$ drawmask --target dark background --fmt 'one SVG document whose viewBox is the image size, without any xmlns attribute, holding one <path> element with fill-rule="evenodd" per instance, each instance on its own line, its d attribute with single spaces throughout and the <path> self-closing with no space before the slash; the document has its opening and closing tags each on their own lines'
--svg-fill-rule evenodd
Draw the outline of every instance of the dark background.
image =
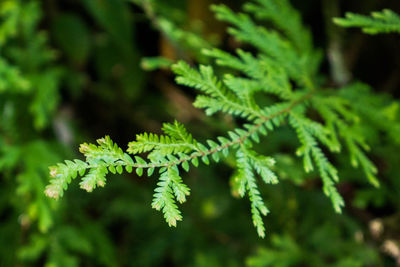
<svg viewBox="0 0 400 267">
<path fill-rule="evenodd" d="M 231 197 L 229 179 L 232 174 L 231 159 L 211 167 L 201 166 L 183 177 L 193 193 L 182 207 L 184 219 L 176 228 L 169 228 L 160 214 L 150 207 L 156 177 L 140 178 L 134 174 L 110 175 L 106 186 L 89 194 L 78 188 L 78 181 L 73 181 L 64 197 L 56 203 L 49 200 L 49 215 L 40 215 L 43 211 L 37 203 L 48 179 L 46 172 L 48 166 L 64 159 L 79 158 L 78 147 L 81 142 L 92 142 L 107 134 L 123 148 L 139 133 L 146 131 L 159 133 L 163 122 L 182 121 L 199 141 L 217 136 L 234 127 L 235 120 L 219 115 L 209 118 L 191 106 L 195 94 L 193 90 L 177 86 L 169 69 L 147 71 L 141 67 L 143 57 L 163 56 L 173 60 L 184 59 L 194 64 L 204 61 L 193 48 L 172 40 L 160 32 L 156 20 L 160 17 L 170 20 L 178 27 L 198 34 L 211 44 L 232 51 L 241 45 L 225 33 L 226 25 L 215 20 L 208 8 L 211 0 L 194 0 L 154 1 L 155 18 L 143 11 L 143 5 L 121 0 L 46 0 L 38 2 L 42 16 L 36 30 L 48 32 L 48 46 L 55 51 L 56 57 L 50 65 L 61 69 L 62 73 L 58 88 L 59 101 L 45 126 L 39 129 L 30 127 L 30 118 L 23 126 L 24 137 L 15 139 L 11 144 L 26 149 L 33 159 L 25 156 L 11 167 L 2 169 L 0 207 L 0 266 L 107 266 L 242 266 L 246 264 L 253 266 L 395 266 L 396 260 L 387 249 L 389 240 L 399 244 L 400 237 L 399 164 L 396 148 L 383 146 L 374 148 L 371 157 L 381 171 L 382 189 L 374 189 L 361 178 L 362 174 L 346 165 L 346 159 L 337 160 L 342 180 L 338 187 L 346 202 L 344 214 L 335 214 L 328 200 L 323 194 L 316 174 L 304 175 L 300 159 L 289 156 L 296 145 L 294 134 L 284 128 L 259 145 L 267 152 L 276 153 L 283 163 L 280 184 L 261 187 L 262 194 L 271 213 L 264 220 L 267 230 L 266 238 L 260 240 L 252 226 L 248 200 Z M 361 80 L 377 91 L 398 98 L 400 85 L 400 36 L 393 34 L 365 35 L 358 29 L 343 29 L 333 25 L 331 18 L 350 12 L 366 14 L 386 7 L 400 13 L 400 1 L 367 0 L 363 1 L 298 0 L 293 2 L 312 32 L 315 46 L 324 51 L 325 57 L 321 67 L 321 76 L 328 87 L 340 87 L 342 83 L 333 77 L 329 53 L 338 53 L 343 60 L 343 67 L 349 81 Z M 30 176 L 20 176 L 35 164 L 40 164 L 40 189 L 32 189 Z M 36 141 L 45 149 L 43 160 L 34 161 L 37 152 L 32 146 Z M 244 1 L 220 1 L 235 10 L 239 10 Z M 51 226 L 40 230 L 40 220 L 51 218 Z M 17 102 L 25 119 L 30 116 L 23 103 Z M 2 157 L 9 157 L 9 152 L 3 152 Z M 19 45 L 9 42 L 8 47 Z"/>
</svg>

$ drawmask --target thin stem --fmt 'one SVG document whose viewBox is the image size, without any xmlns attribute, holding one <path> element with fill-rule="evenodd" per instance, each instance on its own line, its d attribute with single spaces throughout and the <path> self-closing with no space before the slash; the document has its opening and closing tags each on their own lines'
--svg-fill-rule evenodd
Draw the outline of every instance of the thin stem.
<svg viewBox="0 0 400 267">
<path fill-rule="evenodd" d="M 311 97 L 312 91 L 293 102 L 286 108 L 269 116 L 263 116 L 259 117 L 261 121 L 248 130 L 246 134 L 243 135 L 238 138 L 227 143 L 205 151 L 199 151 L 194 153 L 188 157 L 182 158 L 176 161 L 172 161 L 161 163 L 151 163 L 147 164 L 129 163 L 125 161 L 119 161 L 114 164 L 119 165 L 131 166 L 135 168 L 151 168 L 168 167 L 172 167 L 197 158 L 211 155 L 218 152 L 235 145 L 244 143 L 248 138 L 256 132 L 268 121 L 280 115 L 290 112 L 294 107 L 303 102 Z"/>
</svg>

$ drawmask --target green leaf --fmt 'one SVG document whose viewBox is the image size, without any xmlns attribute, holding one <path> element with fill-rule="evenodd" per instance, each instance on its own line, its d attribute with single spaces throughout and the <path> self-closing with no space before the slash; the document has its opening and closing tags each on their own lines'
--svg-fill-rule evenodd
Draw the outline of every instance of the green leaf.
<svg viewBox="0 0 400 267">
<path fill-rule="evenodd" d="M 138 176 L 142 176 L 143 174 L 143 168 L 136 168 L 136 173 Z"/>
<path fill-rule="evenodd" d="M 114 165 L 110 165 L 112 166 L 109 166 L 109 169 L 111 173 L 116 174 L 116 169 Z"/>
<path fill-rule="evenodd" d="M 196 167 L 198 167 L 199 164 L 197 156 L 196 158 L 195 156 L 192 160 L 192 164 Z"/>
<path fill-rule="evenodd" d="M 129 173 L 131 173 L 133 170 L 132 166 L 128 165 L 126 166 L 125 167 L 126 171 Z"/>
<path fill-rule="evenodd" d="M 184 161 L 182 164 L 183 169 L 187 172 L 189 171 L 189 165 L 188 161 Z"/>
<path fill-rule="evenodd" d="M 155 168 L 148 168 L 147 172 L 147 176 L 150 177 L 154 172 Z"/>
<path fill-rule="evenodd" d="M 119 174 L 122 174 L 123 170 L 123 167 L 121 165 L 117 165 L 116 169 Z"/>
</svg>

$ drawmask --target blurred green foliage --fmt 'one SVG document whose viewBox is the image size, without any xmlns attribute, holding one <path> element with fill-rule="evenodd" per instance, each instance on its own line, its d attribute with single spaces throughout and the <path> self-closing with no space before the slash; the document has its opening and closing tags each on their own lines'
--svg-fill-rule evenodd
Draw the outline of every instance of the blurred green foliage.
<svg viewBox="0 0 400 267">
<path fill-rule="evenodd" d="M 357 90 L 373 91 L 365 86 L 351 88 L 342 92 L 378 130 L 359 129 L 372 148 L 370 156 L 379 170 L 380 189 L 372 188 L 358 171 L 348 164 L 352 159 L 342 155 L 330 156 L 342 177 L 338 189 L 347 204 L 342 215 L 335 214 L 328 199 L 324 196 L 316 173 L 304 173 L 301 160 L 291 154 L 298 145 L 295 134 L 284 126 L 257 145 L 257 151 L 276 157 L 276 171 L 281 183 L 273 186 L 260 186 L 261 194 L 273 215 L 266 217 L 267 236 L 260 240 L 252 227 L 248 203 L 244 200 L 231 198 L 238 193 L 230 190 L 229 185 L 235 158 L 230 156 L 219 166 L 201 166 L 183 178 L 192 191 L 191 199 L 182 207 L 185 218 L 176 229 L 169 228 L 157 212 L 149 208 L 156 179 L 138 178 L 136 174 L 108 175 L 109 181 L 106 187 L 88 194 L 73 184 L 60 202 L 45 197 L 44 192 L 48 179 L 48 166 L 75 156 L 77 144 L 109 134 L 120 144 L 127 144 L 138 132 L 159 130 L 162 122 L 179 118 L 201 140 L 214 137 L 234 127 L 235 123 L 229 115 L 207 118 L 187 105 L 193 98 L 192 91 L 175 86 L 170 71 L 159 70 L 147 74 L 145 70 L 166 67 L 177 59 L 205 63 L 209 60 L 200 54 L 200 49 L 217 45 L 227 50 L 233 50 L 244 45 L 225 35 L 225 26 L 214 21 L 209 25 L 208 1 L 104 0 L 70 1 L 2 0 L 0 7 L 0 266 L 313 266 L 394 266 L 400 258 L 386 241 L 392 241 L 399 246 L 400 234 L 400 163 L 398 136 L 385 135 L 382 131 L 394 132 L 392 122 L 399 119 L 399 102 L 387 104 L 400 85 L 395 79 L 399 74 L 395 67 L 392 76 L 384 76 L 386 60 L 389 67 L 399 62 L 395 49 L 382 49 L 370 38 L 342 46 L 342 53 L 357 62 L 357 55 L 371 62 L 367 71 L 360 65 L 348 63 L 352 73 L 371 79 L 376 91 L 387 93 L 377 101 L 373 98 L 359 101 Z M 313 8 L 310 1 L 294 1 L 313 28 L 317 42 L 322 49 L 330 45 L 321 32 L 321 7 Z M 361 48 L 360 44 L 388 51 L 389 56 L 380 60 Z M 383 36 L 377 44 L 389 48 L 398 41 Z M 324 60 L 322 82 L 334 84 L 324 66 L 332 63 Z M 234 8 L 240 6 L 242 1 L 221 1 Z M 370 112 L 376 109 L 382 110 L 383 118 Z M 398 8 L 396 1 L 389 2 L 387 8 Z M 192 10 L 205 10 L 201 18 Z M 373 109 L 356 103 L 369 102 Z M 350 11 L 357 12 L 348 1 Z M 351 39 L 354 35 L 343 35 Z"/>
</svg>

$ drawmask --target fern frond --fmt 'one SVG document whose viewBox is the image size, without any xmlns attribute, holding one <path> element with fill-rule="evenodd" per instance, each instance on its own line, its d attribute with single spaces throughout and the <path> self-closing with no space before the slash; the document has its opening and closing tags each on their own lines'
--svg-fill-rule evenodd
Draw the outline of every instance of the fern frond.
<svg viewBox="0 0 400 267">
<path fill-rule="evenodd" d="M 344 140 L 347 149 L 350 155 L 352 165 L 356 168 L 360 164 L 368 180 L 375 186 L 379 186 L 379 183 L 376 177 L 377 169 L 374 164 L 370 161 L 361 148 L 365 150 L 369 149 L 364 137 L 357 129 L 357 125 L 360 123 L 360 119 L 355 112 L 351 110 L 351 107 L 346 99 L 332 97 L 330 98 L 324 98 L 318 97 L 313 100 L 314 106 L 326 121 L 330 128 L 330 132 L 333 137 L 332 143 L 339 149 L 338 136 Z"/>
<path fill-rule="evenodd" d="M 211 66 L 200 65 L 199 71 L 192 68 L 186 63 L 181 61 L 171 67 L 177 76 L 176 79 L 176 83 L 198 89 L 206 94 L 214 100 L 208 105 L 204 98 L 200 98 L 200 102 L 195 102 L 194 106 L 201 108 L 206 108 L 208 114 L 210 115 L 216 111 L 223 111 L 233 115 L 251 119 L 259 116 L 259 113 L 251 108 L 243 104 L 231 91 L 227 90 L 220 81 L 218 81 Z"/>
<path fill-rule="evenodd" d="M 353 128 L 351 128 L 344 124 L 339 121 L 339 125 L 341 132 L 341 134 L 345 142 L 350 154 L 351 164 L 355 167 L 361 166 L 364 172 L 370 183 L 376 187 L 379 187 L 379 182 L 377 178 L 376 179 L 377 170 L 376 166 L 368 158 L 360 147 L 362 147 L 365 149 L 370 149 L 366 144 L 363 136 Z"/>
<path fill-rule="evenodd" d="M 334 18 L 333 21 L 338 25 L 344 27 L 360 27 L 364 33 L 370 34 L 387 33 L 393 32 L 400 33 L 400 16 L 396 13 L 389 9 L 385 9 L 379 12 L 372 12 L 371 16 L 367 16 L 358 14 L 350 13 L 346 13 L 345 18 Z"/>
<path fill-rule="evenodd" d="M 45 194 L 49 197 L 57 199 L 63 196 L 64 190 L 66 190 L 68 186 L 72 179 L 76 178 L 78 175 L 82 176 L 86 171 L 89 167 L 87 163 L 79 160 L 70 161 L 68 160 L 64 163 L 60 163 L 56 166 L 50 167 L 50 175 L 52 178 L 49 185 L 45 188 Z"/>
<path fill-rule="evenodd" d="M 143 152 L 154 151 L 163 155 L 182 153 L 187 153 L 191 151 L 197 149 L 195 144 L 179 141 L 170 136 L 151 134 L 144 133 L 136 135 L 136 141 L 129 142 L 129 146 L 127 151 L 132 154 L 143 153 Z"/>
<path fill-rule="evenodd" d="M 344 206 L 344 202 L 334 185 L 339 179 L 336 168 L 330 163 L 318 145 L 318 143 L 315 138 L 309 125 L 309 121 L 300 115 L 292 111 L 289 118 L 290 125 L 295 129 L 300 141 L 302 145 L 297 151 L 297 155 L 303 156 L 303 161 L 306 172 L 312 171 L 314 169 L 313 160 L 317 167 L 323 182 L 323 188 L 324 192 L 331 200 L 334 207 L 337 212 L 341 212 L 341 208 Z"/>
<path fill-rule="evenodd" d="M 175 120 L 174 124 L 164 123 L 162 130 L 163 130 L 166 135 L 147 134 L 148 133 L 138 134 L 136 137 L 136 141 L 131 142 L 128 144 L 128 148 L 127 152 L 133 154 L 141 153 L 151 151 L 159 153 L 165 156 L 169 154 L 188 153 L 194 150 L 198 150 L 197 146 L 197 142 L 187 131 L 183 125 L 176 121 Z"/>
<path fill-rule="evenodd" d="M 181 221 L 182 219 L 181 213 L 176 205 L 175 198 L 181 203 L 186 202 L 186 196 L 190 194 L 188 187 L 183 183 L 178 171 L 177 167 L 168 168 L 168 169 L 161 173 L 159 181 L 155 190 L 152 207 L 157 210 L 162 210 L 165 218 L 169 226 L 176 226 L 177 221 Z"/>
<path fill-rule="evenodd" d="M 276 60 L 287 68 L 291 72 L 297 73 L 296 66 L 291 67 L 283 62 L 297 62 L 296 58 L 298 56 L 294 49 L 291 48 L 291 44 L 277 33 L 256 25 L 248 15 L 241 13 L 242 14 L 237 14 L 224 5 L 214 5 L 211 9 L 216 13 L 216 17 L 220 20 L 233 24 L 236 28 L 230 28 L 229 32 L 239 40 L 250 44 L 258 48 L 262 52 Z"/>
<path fill-rule="evenodd" d="M 322 151 L 319 147 L 314 147 L 312 150 L 312 155 L 315 162 L 317 166 L 323 182 L 323 190 L 326 196 L 330 198 L 334 208 L 336 212 L 341 213 L 342 207 L 344 207 L 344 200 L 338 192 L 334 184 L 338 182 L 339 178 L 337 174 L 337 170 L 328 160 Z"/>
<path fill-rule="evenodd" d="M 257 154 L 255 151 L 246 149 L 242 149 L 243 151 L 247 156 L 251 164 L 254 169 L 261 177 L 266 184 L 276 184 L 278 183 L 278 179 L 276 175 L 271 169 L 275 164 L 275 160 L 273 158 L 262 155 Z"/>
<path fill-rule="evenodd" d="M 177 201 L 180 203 L 182 203 L 186 202 L 186 196 L 190 196 L 190 189 L 184 184 L 182 179 L 179 175 L 179 171 L 177 167 L 176 166 L 169 168 L 168 171 L 167 170 L 169 178 L 171 181 L 171 185 L 175 196 Z"/>
<path fill-rule="evenodd" d="M 113 173 L 122 173 L 122 166 L 126 166 L 126 170 L 129 172 L 133 171 L 131 165 L 134 163 L 130 156 L 122 151 L 123 150 L 113 143 L 109 136 L 97 140 L 99 145 L 89 144 L 85 143 L 80 146 L 80 152 L 83 153 L 86 158 L 86 162 L 79 160 L 69 161 L 65 161 L 65 164 L 60 164 L 50 167 L 50 175 L 52 178 L 50 181 L 50 185 L 47 186 L 45 192 L 47 196 L 57 199 L 63 195 L 63 191 L 67 189 L 68 185 L 71 181 L 71 179 L 85 174 L 86 170 L 90 169 L 88 175 L 83 178 L 83 182 L 81 184 L 81 188 L 90 192 L 97 186 L 104 186 L 105 182 L 105 176 L 108 172 L 108 170 Z"/>
<path fill-rule="evenodd" d="M 265 234 L 265 229 L 261 214 L 265 216 L 269 212 L 264 203 L 260 195 L 254 174 L 251 166 L 250 161 L 243 150 L 239 149 L 236 154 L 238 171 L 237 176 L 234 178 L 240 185 L 239 193 L 243 197 L 246 191 L 248 195 L 251 203 L 251 211 L 252 215 L 253 223 L 257 230 L 259 236 L 264 238 Z"/>
<path fill-rule="evenodd" d="M 108 170 L 105 166 L 101 166 L 97 168 L 92 168 L 87 175 L 83 177 L 81 182 L 80 183 L 80 187 L 88 192 L 92 192 L 97 186 L 102 187 L 104 187 L 106 181 L 106 177 L 105 177 L 108 172 Z"/>
<path fill-rule="evenodd" d="M 236 77 L 232 75 L 225 75 L 224 80 L 226 86 L 241 96 L 244 94 L 250 94 L 257 91 L 263 91 L 277 96 L 287 100 L 291 98 L 292 93 L 292 89 L 287 75 L 283 68 L 268 57 L 264 57 L 256 58 L 250 53 L 245 52 L 241 50 L 236 51 L 238 55 L 237 57 L 217 49 L 211 50 L 203 50 L 204 54 L 208 56 L 216 59 L 216 63 L 222 66 L 229 67 L 238 71 L 242 72 L 251 79 Z"/>
<path fill-rule="evenodd" d="M 302 157 L 305 171 L 309 172 L 315 169 L 322 179 L 324 192 L 330 199 L 336 212 L 341 212 L 344 202 L 334 185 L 339 181 L 337 168 L 327 159 L 322 146 L 334 153 L 340 152 L 342 142 L 349 153 L 354 166 L 360 165 L 371 182 L 377 186 L 376 168 L 365 154 L 368 140 L 360 132 L 374 132 L 383 131 L 400 142 L 400 126 L 397 122 L 390 125 L 384 121 L 391 117 L 396 117 L 396 106 L 389 106 L 387 101 L 368 92 L 361 86 L 350 86 L 341 90 L 319 89 L 315 78 L 320 60 L 320 52 L 312 48 L 312 40 L 308 29 L 301 24 L 301 17 L 289 4 L 289 0 L 255 0 L 245 8 L 260 19 L 265 19 L 277 27 L 279 31 L 257 25 L 249 14 L 235 13 L 224 5 L 212 6 L 218 18 L 233 25 L 229 31 L 233 37 L 256 48 L 255 54 L 238 49 L 234 55 L 218 49 L 203 49 L 203 54 L 228 70 L 222 74 L 211 66 L 200 65 L 197 69 L 182 61 L 171 66 L 178 84 L 190 87 L 199 91 L 193 106 L 204 109 L 207 115 L 222 112 L 239 118 L 238 125 L 223 136 L 199 142 L 178 122 L 163 124 L 163 134 L 144 133 L 136 135 L 136 139 L 128 144 L 127 154 L 107 137 L 98 140 L 98 145 L 83 143 L 80 148 L 87 162 L 77 160 L 51 167 L 52 180 L 46 190 L 48 196 L 58 198 L 67 187 L 69 182 L 79 174 L 82 178 L 81 187 L 89 191 L 98 186 L 103 186 L 108 172 L 118 173 L 135 171 L 139 177 L 146 173 L 150 177 L 156 170 L 160 175 L 153 197 L 152 208 L 162 211 L 169 226 L 174 226 L 183 218 L 176 202 L 184 203 L 191 190 L 183 183 L 179 171 L 196 167 L 202 162 L 207 165 L 218 161 L 232 153 L 236 158 L 236 167 L 232 188 L 239 196 L 249 195 L 253 223 L 260 237 L 266 236 L 262 216 L 269 212 L 261 197 L 255 177 L 259 175 L 265 184 L 275 184 L 279 180 L 273 171 L 274 159 L 255 152 L 255 144 L 277 128 L 287 124 L 294 129 L 300 142 L 297 155 Z M 260 100 L 255 98 L 260 94 L 264 95 Z M 148 153 L 143 158 L 142 153 Z"/>
<path fill-rule="evenodd" d="M 256 17 L 262 19 L 266 19 L 272 22 L 285 33 L 288 38 L 293 42 L 298 50 L 307 53 L 313 50 L 312 40 L 311 36 L 310 31 L 303 26 L 301 19 L 300 13 L 291 6 L 288 0 L 256 0 L 255 3 L 248 3 L 244 5 L 245 10 L 249 11 L 255 14 Z"/>
<path fill-rule="evenodd" d="M 266 54 L 276 59 L 281 62 L 283 59 L 291 61 L 290 58 L 296 56 L 294 50 L 290 48 L 290 43 L 279 35 L 277 32 L 271 31 L 256 25 L 252 19 L 246 14 L 241 13 L 237 14 L 224 5 L 214 5 L 212 8 L 218 19 L 232 24 L 236 28 L 230 28 L 229 32 L 239 40 L 253 45 Z"/>
<path fill-rule="evenodd" d="M 196 145 L 197 141 L 193 139 L 192 135 L 187 131 L 183 124 L 182 124 L 175 120 L 173 124 L 168 123 L 164 123 L 162 129 L 164 132 L 166 134 L 177 140 L 191 144 Z"/>
<path fill-rule="evenodd" d="M 289 77 L 293 79 L 303 86 L 312 87 L 312 83 L 311 80 L 315 73 L 319 64 L 320 58 L 319 52 L 311 53 L 305 53 L 296 51 L 293 44 L 287 39 L 275 31 L 256 25 L 248 15 L 243 13 L 237 14 L 224 5 L 213 5 L 212 8 L 216 13 L 216 17 L 221 20 L 232 24 L 234 27 L 229 28 L 229 33 L 240 41 L 244 42 L 256 47 L 263 54 L 273 60 L 286 71 Z"/>
</svg>

